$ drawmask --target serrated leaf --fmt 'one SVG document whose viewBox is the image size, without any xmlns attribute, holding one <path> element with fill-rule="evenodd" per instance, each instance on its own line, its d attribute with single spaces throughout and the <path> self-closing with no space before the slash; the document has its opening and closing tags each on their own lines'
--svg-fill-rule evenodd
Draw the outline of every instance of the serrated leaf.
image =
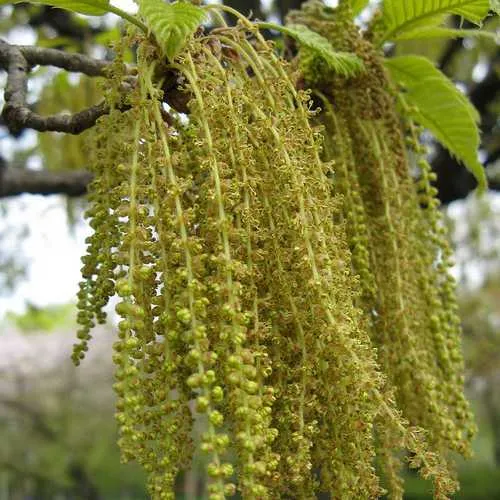
<svg viewBox="0 0 500 500">
<path fill-rule="evenodd" d="M 303 25 L 297 24 L 279 28 L 282 32 L 296 40 L 302 48 L 307 50 L 313 55 L 322 59 L 330 70 L 343 76 L 353 76 L 364 71 L 364 65 L 361 59 L 352 53 L 336 51 L 327 39 Z"/>
<path fill-rule="evenodd" d="M 480 191 L 486 189 L 487 183 L 484 169 L 477 157 L 477 153 L 480 143 L 480 136 L 478 126 L 480 115 L 467 98 L 456 88 L 454 84 L 427 59 L 423 57 L 410 55 L 386 60 L 386 65 L 394 81 L 404 88 L 403 99 L 409 106 L 411 117 L 418 123 L 429 130 L 440 143 L 454 156 L 468 168 L 478 181 Z"/>
<path fill-rule="evenodd" d="M 199 7 L 190 3 L 184 2 L 175 2 L 168 5 L 161 0 L 140 0 L 139 5 L 139 11 L 145 22 L 147 27 L 154 35 L 158 44 L 169 60 L 173 60 L 183 49 L 190 36 L 192 36 L 203 21 L 205 17 L 205 11 Z"/>
<path fill-rule="evenodd" d="M 385 31 L 381 39 L 382 42 L 389 40 L 397 40 L 404 34 L 410 32 L 414 32 L 419 29 L 424 29 L 433 27 L 437 27 L 442 24 L 446 16 L 450 14 L 454 14 L 462 17 L 474 23 L 479 25 L 483 19 L 487 16 L 490 8 L 490 0 L 384 0 L 383 5 L 383 9 L 382 22 L 385 27 Z"/>
<path fill-rule="evenodd" d="M 50 0 L 42 1 L 35 0 L 27 2 L 29 3 L 41 5 L 47 5 L 87 15 L 98 16 L 105 14 L 110 11 L 109 8 L 109 0 Z M 0 5 L 22 3 L 26 0 L 16 0 L 12 1 L 0 0 Z"/>
<path fill-rule="evenodd" d="M 367 6 L 369 4 L 369 0 L 351 0 L 350 5 L 351 3 L 351 8 L 353 12 L 354 16 L 356 16 L 360 14 Z"/>
</svg>

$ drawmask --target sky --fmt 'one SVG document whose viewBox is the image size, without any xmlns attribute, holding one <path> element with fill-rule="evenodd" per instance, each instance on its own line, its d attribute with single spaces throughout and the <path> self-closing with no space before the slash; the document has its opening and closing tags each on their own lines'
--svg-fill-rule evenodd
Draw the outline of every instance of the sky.
<svg viewBox="0 0 500 500">
<path fill-rule="evenodd" d="M 11 234 L 2 240 L 2 255 L 21 252 L 21 259 L 27 263 L 27 278 L 21 281 L 12 294 L 0 295 L 0 321 L 7 311 L 22 312 L 27 302 L 40 307 L 52 304 L 67 303 L 74 299 L 78 290 L 80 262 L 79 258 L 85 251 L 85 238 L 90 232 L 88 226 L 80 221 L 70 234 L 64 202 L 60 196 L 47 197 L 30 195 L 23 195 L 7 202 L 8 216 L 0 218 L 0 235 L 14 220 L 17 227 L 27 226 L 29 230 L 28 236 L 20 242 Z"/>
</svg>

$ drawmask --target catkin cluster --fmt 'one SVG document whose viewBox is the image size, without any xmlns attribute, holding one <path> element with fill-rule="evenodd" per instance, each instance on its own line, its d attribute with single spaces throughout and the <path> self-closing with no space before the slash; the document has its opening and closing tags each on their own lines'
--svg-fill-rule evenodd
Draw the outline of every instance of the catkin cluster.
<svg viewBox="0 0 500 500">
<path fill-rule="evenodd" d="M 238 490 L 245 499 L 314 498 L 323 491 L 337 498 L 378 498 L 388 488 L 393 498 L 401 498 L 399 466 L 401 451 L 407 450 L 413 465 L 434 480 L 436 498 L 444 498 L 455 489 L 447 452 L 467 450 L 469 411 L 462 394 L 461 361 L 453 284 L 448 272 L 450 262 L 427 162 L 419 159 L 420 175 L 416 183 L 411 176 L 404 132 L 415 155 L 423 156 L 414 124 L 397 117 L 393 95 L 374 49 L 358 35 L 340 6 L 333 21 L 315 1 L 294 17 L 364 59 L 368 72 L 357 79 L 315 78 L 315 94 L 296 90 L 298 82 L 308 78 L 306 61 L 296 67 L 277 57 L 273 48 L 245 18 L 236 27 L 198 33 L 174 62 L 166 65 L 149 39 L 124 39 L 110 71 L 106 97 L 112 112 L 99 120 L 92 139 L 93 176 L 87 215 L 94 232 L 88 239 L 79 294 L 79 343 L 75 345 L 74 359 L 78 364 L 87 349 L 93 324 L 105 321 L 104 306 L 115 293 L 121 298 L 115 309 L 121 318 L 114 350 L 119 441 L 124 461 L 137 460 L 149 474 L 148 489 L 153 499 L 174 499 L 174 478 L 189 467 L 196 448 L 207 454 L 210 500 L 229 498 Z M 124 96 L 121 87 L 125 77 L 122 49 L 133 42 L 138 44 L 137 84 Z M 164 82 L 174 72 L 188 109 L 187 115 L 165 105 Z M 193 441 L 193 421 L 201 422 L 204 430 L 200 443 Z"/>
<path fill-rule="evenodd" d="M 325 146 L 323 159 L 336 161 L 337 192 L 344 194 L 344 211 L 354 272 L 360 277 L 361 296 L 358 305 L 363 309 L 373 345 L 377 348 L 377 360 L 404 416 L 411 425 L 424 430 L 429 449 L 442 459 L 443 474 L 453 476 L 452 451 L 468 456 L 475 428 L 469 407 L 463 392 L 463 363 L 460 344 L 460 323 L 455 295 L 455 282 L 449 271 L 453 263 L 436 196 L 437 190 L 432 186 L 435 176 L 425 158 L 426 150 L 419 143 L 419 129 L 405 115 L 404 95 L 399 96 L 387 79 L 380 56 L 367 39 L 363 39 L 352 22 L 352 14 L 345 1 L 336 11 L 325 9 L 320 2 L 310 1 L 304 9 L 291 15 L 293 21 L 305 24 L 329 39 L 336 48 L 354 52 L 363 59 L 368 72 L 360 77 L 323 82 L 317 94 L 323 108 L 320 120 L 325 126 Z M 390 492 L 398 499 L 402 494 L 401 461 L 391 449 L 394 445 L 381 422 L 374 432 L 380 435 L 381 462 Z M 435 493 L 448 492 L 435 482 Z"/>
</svg>

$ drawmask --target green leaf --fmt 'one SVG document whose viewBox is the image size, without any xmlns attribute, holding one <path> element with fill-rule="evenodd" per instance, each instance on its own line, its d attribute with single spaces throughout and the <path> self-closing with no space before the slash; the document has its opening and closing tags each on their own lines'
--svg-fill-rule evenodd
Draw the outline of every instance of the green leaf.
<svg viewBox="0 0 500 500">
<path fill-rule="evenodd" d="M 351 6 L 354 16 L 356 16 L 360 14 L 367 6 L 369 4 L 369 0 L 351 0 L 350 2 Z"/>
<path fill-rule="evenodd" d="M 440 143 L 454 156 L 468 168 L 478 181 L 480 191 L 484 190 L 487 185 L 484 169 L 477 157 L 477 153 L 480 143 L 478 124 L 480 117 L 477 111 L 466 97 L 456 88 L 454 84 L 427 59 L 423 57 L 410 55 L 388 59 L 385 63 L 394 81 L 403 87 L 404 91 L 402 98 L 409 107 L 409 114 L 418 123 L 429 130 Z"/>
<path fill-rule="evenodd" d="M 486 31 L 478 29 L 458 29 L 442 27 L 435 27 L 431 28 L 421 29 L 403 33 L 397 40 L 427 39 L 440 38 L 452 39 L 457 38 L 465 38 L 470 37 L 491 39 L 491 40 L 496 41 L 498 37 L 497 34 L 490 31 Z"/>
<path fill-rule="evenodd" d="M 490 9 L 496 13 L 496 14 L 500 15 L 500 0 L 490 0 Z"/>
<path fill-rule="evenodd" d="M 385 27 L 385 31 L 382 36 L 381 42 L 399 39 L 403 34 L 421 29 L 436 27 L 442 24 L 447 15 L 452 14 L 458 15 L 474 23 L 479 25 L 483 19 L 487 16 L 490 8 L 490 0 L 384 0 L 382 22 Z"/>
<path fill-rule="evenodd" d="M 138 19 L 124 11 L 110 4 L 110 0 L 33 0 L 26 2 L 38 5 L 47 5 L 71 11 L 82 14 L 94 16 L 100 16 L 110 12 L 115 14 L 135 25 L 143 31 L 146 32 L 146 27 Z M 0 0 L 0 6 L 8 4 L 22 3 L 26 0 Z"/>
<path fill-rule="evenodd" d="M 182 50 L 190 37 L 194 34 L 196 30 L 203 21 L 206 15 L 204 10 L 197 6 L 186 2 L 176 2 L 168 5 L 161 0 L 139 0 L 139 11 L 143 18 L 148 28 L 154 35 L 160 47 L 169 60 L 173 60 Z"/>
<path fill-rule="evenodd" d="M 297 24 L 287 26 L 285 33 L 298 41 L 302 48 L 305 48 L 317 57 L 320 57 L 331 71 L 344 76 L 353 76 L 364 71 L 364 65 L 361 59 L 354 54 L 345 52 L 339 52 L 335 50 L 328 40 L 319 34 L 311 30 L 306 26 Z"/>
<path fill-rule="evenodd" d="M 336 51 L 327 39 L 319 34 L 300 24 L 284 26 L 273 23 L 265 22 L 257 23 L 259 27 L 271 29 L 279 31 L 294 39 L 299 43 L 301 54 L 306 56 L 307 59 L 319 59 L 324 62 L 329 70 L 346 77 L 353 76 L 364 71 L 364 64 L 362 60 L 354 54 L 346 52 Z"/>
<path fill-rule="evenodd" d="M 105 14 L 110 11 L 109 6 L 109 0 L 51 0 L 41 1 L 35 0 L 28 3 L 47 5 L 87 15 L 98 16 Z M 0 6 L 8 4 L 22 3 L 25 0 L 16 0 L 12 1 L 0 0 Z"/>
</svg>

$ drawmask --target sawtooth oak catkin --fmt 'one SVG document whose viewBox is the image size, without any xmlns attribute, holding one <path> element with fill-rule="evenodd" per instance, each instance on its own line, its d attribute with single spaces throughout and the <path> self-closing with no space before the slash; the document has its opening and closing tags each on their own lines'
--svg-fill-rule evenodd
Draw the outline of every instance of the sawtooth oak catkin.
<svg viewBox="0 0 500 500">
<path fill-rule="evenodd" d="M 330 73 L 311 52 L 301 50 L 291 63 L 283 61 L 249 21 L 242 18 L 237 26 L 197 32 L 174 62 L 166 64 L 152 41 L 135 34 L 121 40 L 104 94 L 112 112 L 99 120 L 91 138 L 93 178 L 87 215 L 94 232 L 88 239 L 78 299 L 79 340 L 73 356 L 78 364 L 87 349 L 92 325 L 105 321 L 104 306 L 116 292 L 121 299 L 115 309 L 121 317 L 114 352 L 118 420 L 123 461 L 137 460 L 149 474 L 148 486 L 152 499 L 174 499 L 174 480 L 180 471 L 189 469 L 197 448 L 207 455 L 210 500 L 230 498 L 238 489 L 244 499 L 313 498 L 322 491 L 340 499 L 378 498 L 388 491 L 391 498 L 402 498 L 401 461 L 405 458 L 433 483 L 435 498 L 447 498 L 456 488 L 451 452 L 468 453 L 474 425 L 463 392 L 463 370 L 450 257 L 430 172 L 415 124 L 396 111 L 398 91 L 389 84 L 376 49 L 357 32 L 345 2 L 332 10 L 313 0 L 289 16 L 292 23 L 305 25 L 330 40 L 335 48 L 355 53 L 364 61 L 366 72 L 350 79 Z M 137 82 L 123 94 L 126 71 L 122 52 L 134 42 L 138 47 Z M 162 89 L 174 73 L 178 87 L 175 102 Z M 205 429 L 200 443 L 192 438 L 195 419 Z M 410 158 L 418 158 L 418 176 L 411 175 Z"/>
</svg>

